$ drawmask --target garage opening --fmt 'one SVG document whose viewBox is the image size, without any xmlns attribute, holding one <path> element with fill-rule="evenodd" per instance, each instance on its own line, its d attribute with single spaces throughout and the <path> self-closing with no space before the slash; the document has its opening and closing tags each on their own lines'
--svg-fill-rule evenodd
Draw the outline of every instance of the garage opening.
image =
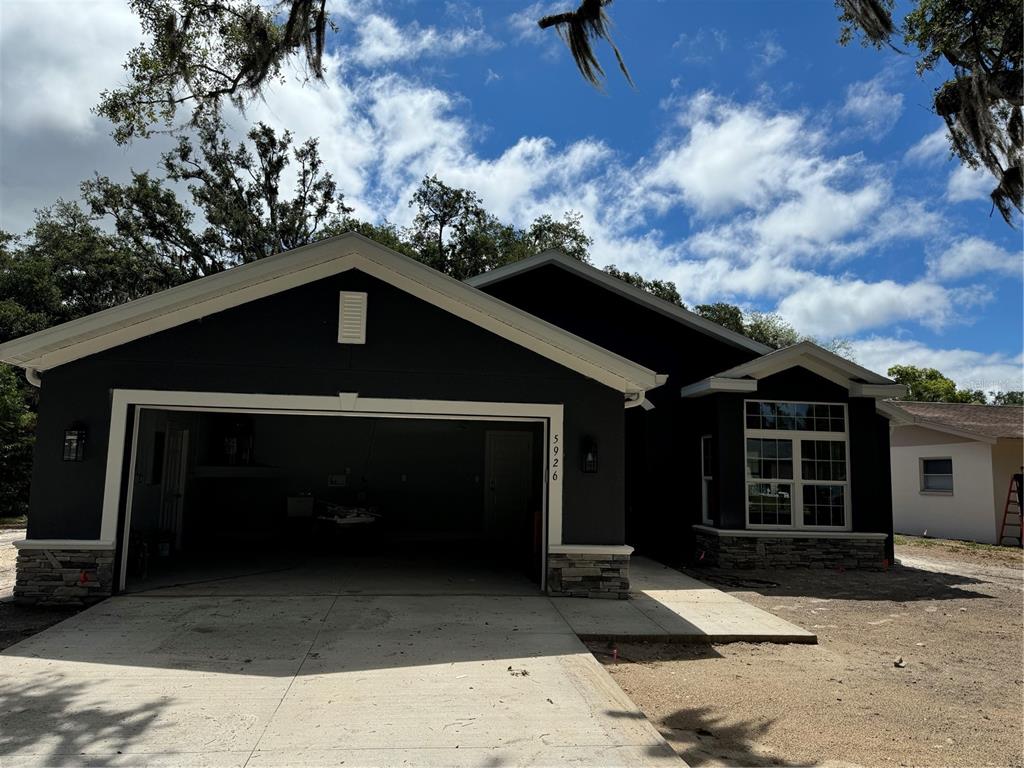
<svg viewBox="0 0 1024 768">
<path fill-rule="evenodd" d="M 123 560 L 126 590 L 135 591 L 237 577 L 278 574 L 314 565 L 343 590 L 357 592 L 381 577 L 393 579 L 397 569 L 413 580 L 426 573 L 443 579 L 445 571 L 465 575 L 477 571 L 514 574 L 539 588 L 543 566 L 545 510 L 543 422 L 292 413 L 223 412 L 142 408 L 138 410 L 127 510 L 127 549 Z"/>
</svg>

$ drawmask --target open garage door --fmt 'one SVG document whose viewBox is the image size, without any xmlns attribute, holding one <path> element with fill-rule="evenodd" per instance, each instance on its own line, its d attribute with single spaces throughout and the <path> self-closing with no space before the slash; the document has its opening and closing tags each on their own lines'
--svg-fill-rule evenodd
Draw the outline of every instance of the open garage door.
<svg viewBox="0 0 1024 768">
<path fill-rule="evenodd" d="M 417 417 L 141 407 L 136 411 L 122 563 L 125 587 L 130 591 L 264 572 L 275 573 L 314 562 L 325 570 L 335 566 L 352 577 L 352 591 L 358 591 L 365 570 L 426 568 L 435 575 L 444 570 L 484 569 L 527 577 L 540 587 L 544 566 L 546 506 L 545 459 L 546 423 L 540 420 Z"/>
</svg>

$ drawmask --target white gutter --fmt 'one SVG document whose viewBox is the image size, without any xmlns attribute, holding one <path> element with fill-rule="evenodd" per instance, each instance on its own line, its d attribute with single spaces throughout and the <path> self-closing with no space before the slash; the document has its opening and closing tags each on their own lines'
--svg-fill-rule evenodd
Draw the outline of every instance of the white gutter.
<svg viewBox="0 0 1024 768">
<path fill-rule="evenodd" d="M 40 389 L 42 383 L 40 373 L 37 369 L 28 366 L 25 370 L 25 376 L 27 381 L 33 386 Z"/>
</svg>

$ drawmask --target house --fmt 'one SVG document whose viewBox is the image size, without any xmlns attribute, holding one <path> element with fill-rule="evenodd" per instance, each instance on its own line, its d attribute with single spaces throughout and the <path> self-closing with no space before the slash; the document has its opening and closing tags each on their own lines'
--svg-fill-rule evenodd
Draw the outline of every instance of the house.
<svg viewBox="0 0 1024 768">
<path fill-rule="evenodd" d="M 973 404 L 893 401 L 882 406 L 891 415 L 891 460 L 893 484 L 894 526 L 897 532 L 911 535 L 968 540 L 992 544 L 999 543 L 1004 510 L 1012 476 L 1020 472 L 1024 457 L 1024 407 Z M 1019 543 L 1019 527 L 1006 531 Z"/>
<path fill-rule="evenodd" d="M 606 348 L 668 376 L 668 384 L 647 393 L 645 406 L 626 410 L 626 540 L 639 550 L 671 563 L 690 560 L 727 567 L 788 566 L 882 567 L 893 556 L 888 456 L 888 418 L 877 410 L 880 399 L 903 394 L 903 387 L 807 341 L 777 352 L 558 252 L 547 252 L 469 279 L 472 285 Z"/>
<path fill-rule="evenodd" d="M 548 253 L 464 284 L 358 235 L 348 234 L 260 260 L 0 345 L 0 360 L 21 367 L 40 392 L 28 534 L 19 547 L 16 599 L 26 602 L 89 601 L 143 583 L 159 570 L 230 561 L 269 563 L 275 553 L 343 552 L 384 558 L 415 553 L 521 569 L 551 594 L 628 597 L 628 562 L 635 545 L 679 561 L 695 547 L 699 558 L 729 566 L 761 563 L 877 565 L 892 554 L 886 419 L 876 411 L 876 399 L 893 395 L 893 383 L 808 343 L 776 353 L 584 265 Z"/>
</svg>

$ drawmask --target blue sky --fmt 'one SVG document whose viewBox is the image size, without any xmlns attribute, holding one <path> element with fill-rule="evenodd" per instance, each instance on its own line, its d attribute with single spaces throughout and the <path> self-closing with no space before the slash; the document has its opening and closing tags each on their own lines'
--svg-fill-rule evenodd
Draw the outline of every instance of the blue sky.
<svg viewBox="0 0 1024 768">
<path fill-rule="evenodd" d="M 940 120 L 927 109 L 939 76 L 917 77 L 911 56 L 836 44 L 840 25 L 828 0 L 619 1 L 610 6 L 617 41 L 637 85 L 631 89 L 619 74 L 609 48 L 597 45 L 608 75 L 604 93 L 582 81 L 559 38 L 536 28 L 535 18 L 572 3 L 507 1 L 480 3 L 337 1 L 331 6 L 341 31 L 332 40 L 328 82 L 313 87 L 289 78 L 233 125 L 261 119 L 305 137 L 319 136 L 326 163 L 361 216 L 404 223 L 410 216 L 405 202 L 423 174 L 436 173 L 450 183 L 475 189 L 498 216 L 524 225 L 539 214 L 578 210 L 595 242 L 593 260 L 675 281 L 687 304 L 727 300 L 749 309 L 778 311 L 806 334 L 851 339 L 857 361 L 881 371 L 896 361 L 939 367 L 963 385 L 1021 389 L 1022 337 L 1021 234 L 990 213 L 988 177 L 968 172 L 948 157 Z M 154 164 L 163 146 L 160 139 L 115 149 L 103 124 L 89 111 L 99 90 L 117 83 L 124 51 L 138 39 L 138 28 L 120 0 L 47 4 L 5 1 L 0 36 L 4 72 L 0 124 L 0 220 L 6 229 L 25 229 L 34 208 L 74 194 L 77 183 L 96 169 L 117 178 Z M 28 21 L 42 12 L 52 16 L 45 40 Z M 72 41 L 57 51 L 46 43 L 55 38 Z"/>
</svg>

